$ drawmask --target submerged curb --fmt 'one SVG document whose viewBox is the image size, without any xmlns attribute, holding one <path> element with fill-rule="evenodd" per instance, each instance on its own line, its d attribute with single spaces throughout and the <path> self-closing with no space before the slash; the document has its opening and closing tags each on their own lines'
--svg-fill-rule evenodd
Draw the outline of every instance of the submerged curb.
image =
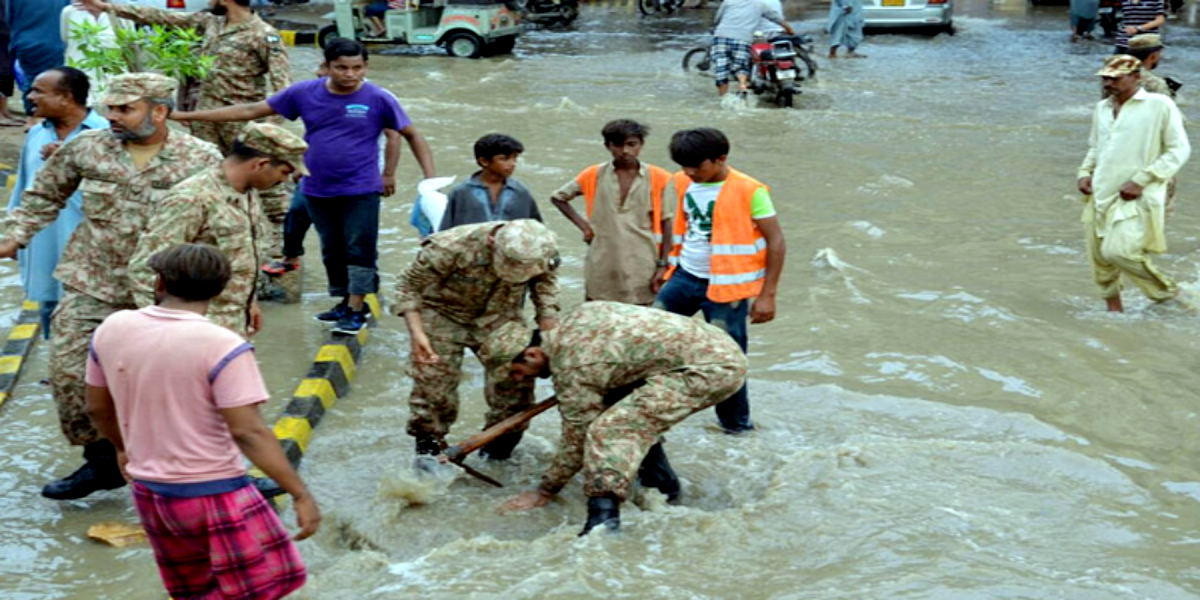
<svg viewBox="0 0 1200 600">
<path fill-rule="evenodd" d="M 279 33 L 282 40 L 285 45 L 291 46 L 316 44 L 317 35 L 315 31 L 280 30 Z"/>
<path fill-rule="evenodd" d="M 0 407 L 6 402 L 16 385 L 28 355 L 37 338 L 37 334 L 40 329 L 40 303 L 25 299 L 15 324 L 9 332 L 5 343 L 0 353 Z"/>
</svg>

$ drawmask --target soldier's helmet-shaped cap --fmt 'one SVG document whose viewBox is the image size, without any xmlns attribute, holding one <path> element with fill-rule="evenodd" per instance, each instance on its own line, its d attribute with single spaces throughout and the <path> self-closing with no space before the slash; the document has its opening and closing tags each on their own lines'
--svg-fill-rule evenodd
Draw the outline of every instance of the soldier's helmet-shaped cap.
<svg viewBox="0 0 1200 600">
<path fill-rule="evenodd" d="M 174 99 L 178 83 L 176 79 L 159 74 L 142 72 L 118 75 L 109 79 L 106 92 L 102 103 L 107 106 L 122 106 L 134 103 L 142 99 L 154 99 L 159 100 Z"/>
<path fill-rule="evenodd" d="M 1141 61 L 1135 57 L 1123 54 L 1120 54 L 1111 56 L 1105 61 L 1104 65 L 1095 75 L 1102 77 L 1121 77 L 1131 73 L 1140 72 L 1141 65 Z"/>
<path fill-rule="evenodd" d="M 1129 39 L 1128 46 L 1131 51 L 1144 51 L 1149 52 L 1162 49 L 1163 45 L 1159 34 L 1140 34 Z"/>
<path fill-rule="evenodd" d="M 300 176 L 309 176 L 304 160 L 304 154 L 308 147 L 307 143 L 297 135 L 277 125 L 266 123 L 252 123 L 247 124 L 239 134 L 237 141 L 246 146 L 273 158 L 290 164 Z"/>
<path fill-rule="evenodd" d="M 506 281 L 514 283 L 522 283 L 557 268 L 560 261 L 555 234 L 540 222 L 528 219 L 510 221 L 501 227 L 494 233 L 494 261 L 493 268 L 497 276 Z"/>
<path fill-rule="evenodd" d="M 481 349 L 481 354 L 487 358 L 490 364 L 489 368 L 508 365 L 529 346 L 532 339 L 533 330 L 522 322 L 514 321 L 509 321 L 492 331 L 484 340 Z"/>
</svg>

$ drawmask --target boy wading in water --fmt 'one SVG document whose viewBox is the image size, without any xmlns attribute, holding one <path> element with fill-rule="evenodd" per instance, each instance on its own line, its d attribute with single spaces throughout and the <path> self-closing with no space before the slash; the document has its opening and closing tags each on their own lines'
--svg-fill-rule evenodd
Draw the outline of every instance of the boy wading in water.
<svg viewBox="0 0 1200 600">
<path fill-rule="evenodd" d="M 230 261 L 213 246 L 185 243 L 154 255 L 149 262 L 156 273 L 156 306 L 117 312 L 103 322 L 94 334 L 87 369 L 87 413 L 101 433 L 115 446 L 122 473 L 132 482 L 135 505 L 152 546 L 164 584 L 173 598 L 278 599 L 300 588 L 307 578 L 304 563 L 278 516 L 246 476 L 242 453 L 293 497 L 301 541 L 316 532 L 321 517 L 314 499 L 289 463 L 271 429 L 264 422 L 257 406 L 269 398 L 250 345 L 235 333 L 205 318 L 209 300 L 219 295 L 230 277 Z"/>
</svg>

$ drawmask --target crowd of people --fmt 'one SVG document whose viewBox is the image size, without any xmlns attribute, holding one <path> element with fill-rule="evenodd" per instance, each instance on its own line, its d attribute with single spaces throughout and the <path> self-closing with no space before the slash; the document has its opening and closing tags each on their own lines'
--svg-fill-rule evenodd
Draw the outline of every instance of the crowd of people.
<svg viewBox="0 0 1200 600">
<path fill-rule="evenodd" d="M 261 417 L 267 396 L 250 339 L 265 326 L 256 293 L 258 278 L 295 268 L 309 226 L 317 230 L 333 308 L 315 315 L 337 334 L 355 335 L 374 318 L 365 297 L 379 292 L 377 257 L 381 197 L 392 195 L 401 144 L 409 147 L 427 180 L 436 174 L 430 146 L 391 92 L 367 80 L 369 57 L 363 44 L 339 38 L 327 44 L 318 78 L 292 84 L 279 34 L 250 10 L 250 0 L 212 0 L 212 11 L 194 16 L 94 0 L 79 0 L 78 9 L 137 22 L 197 28 L 216 63 L 189 107 L 176 79 L 147 72 L 107 77 L 100 95 L 85 72 L 55 63 L 34 74 L 25 97 L 33 116 L 0 246 L 0 257 L 19 257 L 26 293 L 43 304 L 51 346 L 50 378 L 63 434 L 83 451 L 84 465 L 41 491 L 48 499 L 67 500 L 129 485 L 168 589 L 174 597 L 278 598 L 302 586 L 306 573 L 294 543 L 242 465 L 243 455 L 293 498 L 302 540 L 317 531 L 321 511 Z M 532 193 L 514 176 L 525 146 L 508 134 L 487 134 L 473 144 L 478 171 L 450 190 L 442 217 L 423 231 L 419 253 L 399 276 L 391 311 L 403 319 L 409 332 L 412 387 L 407 425 L 419 467 L 445 454 L 447 435 L 457 418 L 464 355 L 469 348 L 485 369 L 486 428 L 531 407 L 537 378 L 553 378 L 563 427 L 557 451 L 538 486 L 501 504 L 501 513 L 542 507 L 580 472 L 588 502 L 583 532 L 620 526 L 620 507 L 638 483 L 677 501 L 682 491 L 661 440 L 666 430 L 711 406 L 723 431 L 738 436 L 754 430 L 746 384 L 748 324 L 772 322 L 787 248 L 768 185 L 730 166 L 731 144 L 720 130 L 704 127 L 677 131 L 668 140 L 673 171 L 640 160 L 651 127 L 620 118 L 599 126 L 598 159 L 548 197 L 587 245 L 584 304 L 566 314 L 560 309 L 559 245 Z M 1110 310 L 1119 310 L 1122 275 L 1158 302 L 1177 298 L 1178 286 L 1152 264 L 1148 255 L 1165 250 L 1164 223 L 1175 174 L 1191 153 L 1170 86 L 1154 78 L 1162 40 L 1135 35 L 1099 72 L 1107 95 L 1096 107 L 1088 154 L 1079 171 L 1087 241 L 1097 283 Z M 492 461 L 509 459 L 525 433 L 519 427 L 492 440 L 480 453 Z M 302 121 L 303 138 L 278 124 L 281 119 Z M 776 12 L 756 9 L 755 16 L 786 24 Z"/>
</svg>

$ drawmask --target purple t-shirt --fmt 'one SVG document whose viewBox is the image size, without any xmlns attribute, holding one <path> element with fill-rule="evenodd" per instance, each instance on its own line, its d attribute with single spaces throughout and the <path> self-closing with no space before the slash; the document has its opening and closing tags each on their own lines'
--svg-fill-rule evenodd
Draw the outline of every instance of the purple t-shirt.
<svg viewBox="0 0 1200 600">
<path fill-rule="evenodd" d="M 304 158 L 311 175 L 303 180 L 302 190 L 307 196 L 332 197 L 382 193 L 383 185 L 379 164 L 379 137 L 384 129 L 402 129 L 412 123 L 393 95 L 373 83 L 365 82 L 355 93 L 343 95 L 331 93 L 326 86 L 326 77 L 294 84 L 266 101 L 274 111 L 289 120 L 302 119 L 306 129 L 304 137 L 309 146 Z"/>
</svg>

